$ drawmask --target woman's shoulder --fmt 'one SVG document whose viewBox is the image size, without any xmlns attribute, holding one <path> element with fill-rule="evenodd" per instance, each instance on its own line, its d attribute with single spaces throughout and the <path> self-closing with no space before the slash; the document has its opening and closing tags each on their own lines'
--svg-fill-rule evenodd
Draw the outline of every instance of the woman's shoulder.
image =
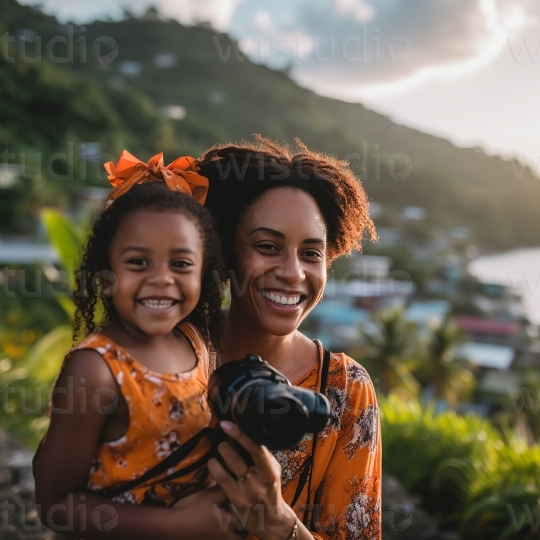
<svg viewBox="0 0 540 540">
<path fill-rule="evenodd" d="M 342 352 L 339 353 L 331 352 L 328 379 L 330 385 L 337 386 L 344 389 L 351 388 L 351 386 L 359 387 L 373 388 L 373 383 L 366 369 L 357 361 Z"/>
</svg>

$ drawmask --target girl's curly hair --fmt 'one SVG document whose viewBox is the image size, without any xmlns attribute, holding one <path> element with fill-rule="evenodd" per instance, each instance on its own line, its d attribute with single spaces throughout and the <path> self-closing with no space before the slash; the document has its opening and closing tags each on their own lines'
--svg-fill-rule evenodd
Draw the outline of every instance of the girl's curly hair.
<svg viewBox="0 0 540 540">
<path fill-rule="evenodd" d="M 270 189 L 281 187 L 291 187 L 305 191 L 314 198 L 326 223 L 327 229 L 328 260 L 329 264 L 338 256 L 350 253 L 353 248 L 359 247 L 366 231 L 370 239 L 376 239 L 375 227 L 369 215 L 369 203 L 364 189 L 346 162 L 310 149 L 297 137 L 295 147 L 284 145 L 254 134 L 255 142 L 216 145 L 203 153 L 197 161 L 199 173 L 209 179 L 210 187 L 206 205 L 210 208 L 216 219 L 228 268 L 234 270 L 234 238 L 238 222 L 260 196 Z"/>
<path fill-rule="evenodd" d="M 73 327 L 73 340 L 100 330 L 117 314 L 112 297 L 103 295 L 101 279 L 107 276 L 110 269 L 109 258 L 109 251 L 118 228 L 128 215 L 140 210 L 180 213 L 192 220 L 199 230 L 204 247 L 201 295 L 196 307 L 185 320 L 190 322 L 198 328 L 207 343 L 217 349 L 223 325 L 222 305 L 226 275 L 221 254 L 221 248 L 212 217 L 206 209 L 187 194 L 172 191 L 162 182 L 149 182 L 136 185 L 97 217 L 85 248 L 76 278 L 76 288 L 74 294 L 76 309 Z"/>
</svg>

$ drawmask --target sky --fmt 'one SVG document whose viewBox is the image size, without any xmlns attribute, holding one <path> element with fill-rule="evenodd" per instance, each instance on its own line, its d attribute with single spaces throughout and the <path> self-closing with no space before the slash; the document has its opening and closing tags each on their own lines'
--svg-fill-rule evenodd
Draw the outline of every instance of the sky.
<svg viewBox="0 0 540 540">
<path fill-rule="evenodd" d="M 362 104 L 391 117 L 394 121 L 449 139 L 459 146 L 482 147 L 486 152 L 524 161 L 540 176 L 540 54 L 540 2 L 535 0 L 154 0 L 129 0 L 129 10 L 141 14 L 149 4 L 156 5 L 161 12 L 186 24 L 204 20 L 234 36 L 242 49 L 255 61 L 279 68 L 287 67 L 296 81 L 320 94 Z M 39 0 L 44 9 L 64 21 L 85 22 L 103 16 L 121 17 L 127 0 Z M 34 0 L 23 0 L 22 3 L 33 4 Z"/>
</svg>

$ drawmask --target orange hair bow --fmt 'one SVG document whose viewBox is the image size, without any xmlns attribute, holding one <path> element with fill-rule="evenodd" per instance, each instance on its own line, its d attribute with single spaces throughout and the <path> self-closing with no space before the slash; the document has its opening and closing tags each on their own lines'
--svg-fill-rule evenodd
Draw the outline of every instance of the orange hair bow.
<svg viewBox="0 0 540 540">
<path fill-rule="evenodd" d="M 113 188 L 106 198 L 105 208 L 109 207 L 114 201 L 127 192 L 135 185 L 155 181 L 164 181 L 169 189 L 189 194 L 193 197 L 203 206 L 207 196 L 209 182 L 207 178 L 198 174 L 194 158 L 186 156 L 178 158 L 166 167 L 164 166 L 163 153 L 156 154 L 145 164 L 127 151 L 123 150 L 116 166 L 112 161 L 105 163 L 104 167 L 108 173 L 108 179 L 113 186 Z"/>
</svg>

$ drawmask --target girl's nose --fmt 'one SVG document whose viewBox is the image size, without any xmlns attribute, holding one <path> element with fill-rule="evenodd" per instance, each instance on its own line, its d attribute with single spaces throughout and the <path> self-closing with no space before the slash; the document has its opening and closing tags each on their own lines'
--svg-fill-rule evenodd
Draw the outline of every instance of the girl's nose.
<svg viewBox="0 0 540 540">
<path fill-rule="evenodd" d="M 170 269 L 168 266 L 164 267 L 156 268 L 149 278 L 149 283 L 156 286 L 163 287 L 168 286 L 174 284 L 174 278 Z"/>
</svg>

